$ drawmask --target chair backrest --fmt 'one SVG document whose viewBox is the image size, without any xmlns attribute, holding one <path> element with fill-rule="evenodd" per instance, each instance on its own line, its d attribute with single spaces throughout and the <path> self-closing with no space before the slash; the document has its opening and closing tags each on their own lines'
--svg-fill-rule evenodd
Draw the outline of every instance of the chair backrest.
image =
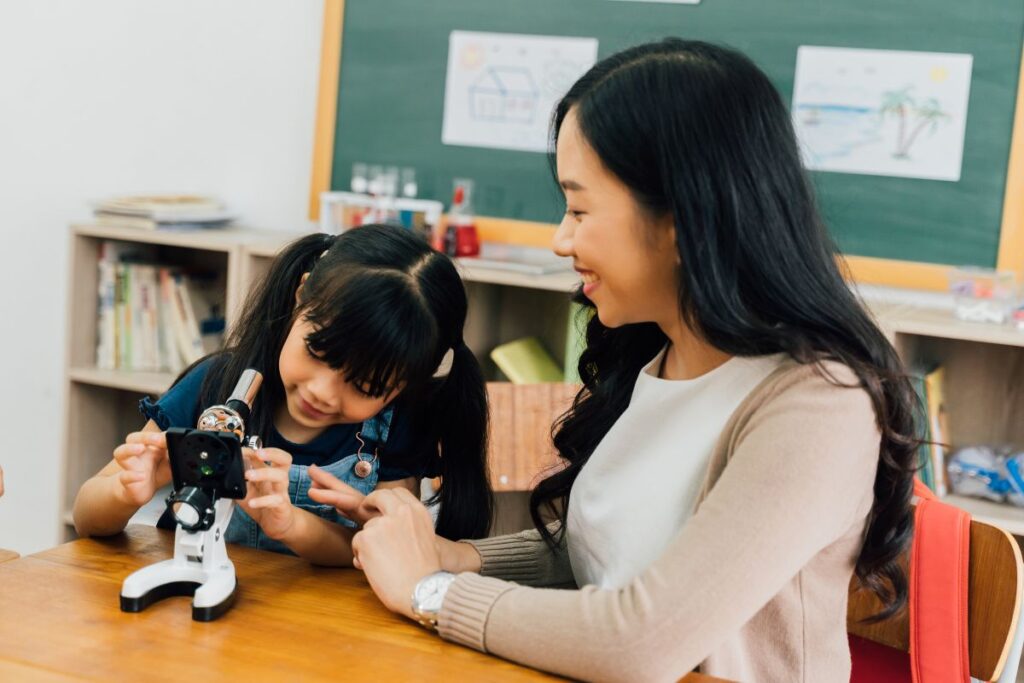
<svg viewBox="0 0 1024 683">
<path fill-rule="evenodd" d="M 970 552 L 968 574 L 968 601 L 969 655 L 971 676 L 982 681 L 993 681 L 999 678 L 1005 665 L 1017 627 L 1024 581 L 1024 566 L 1019 548 L 1014 538 L 1004 530 L 979 521 L 971 521 Z M 864 623 L 864 619 L 880 611 L 881 603 L 873 592 L 861 588 L 855 576 L 850 586 L 850 597 L 847 619 L 849 632 L 862 638 L 907 652 L 909 648 L 909 613 L 904 609 L 892 618 L 874 624 Z"/>
</svg>

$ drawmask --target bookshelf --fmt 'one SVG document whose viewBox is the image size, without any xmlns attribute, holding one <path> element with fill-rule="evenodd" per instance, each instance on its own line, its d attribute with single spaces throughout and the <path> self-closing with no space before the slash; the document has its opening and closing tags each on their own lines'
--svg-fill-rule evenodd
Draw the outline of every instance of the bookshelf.
<svg viewBox="0 0 1024 683">
<path fill-rule="evenodd" d="M 920 363 L 940 363 L 945 369 L 944 394 L 949 416 L 951 451 L 967 445 L 1010 445 L 1024 449 L 1024 354 L 1024 332 L 1008 327 L 961 321 L 948 309 L 887 304 L 874 306 L 873 310 L 882 328 L 891 338 L 905 363 L 911 368 Z M 1002 527 L 1019 538 L 1024 538 L 1024 508 L 951 494 L 944 500 L 968 511 L 975 519 Z"/>
<path fill-rule="evenodd" d="M 223 273 L 225 312 L 229 319 L 237 313 L 241 297 L 233 274 L 239 263 L 239 249 L 248 236 L 242 231 L 176 232 L 147 231 L 89 225 L 72 226 L 70 238 L 68 310 L 65 358 L 64 465 L 62 469 L 61 517 L 66 537 L 72 535 L 71 508 L 79 486 L 109 460 L 113 449 L 127 433 L 142 426 L 136 403 L 143 394 L 158 395 L 174 380 L 170 373 L 103 370 L 96 368 L 98 257 L 101 242 L 109 240 L 151 245 L 157 260 L 164 264 L 180 266 L 199 266 L 206 270 Z"/>
<path fill-rule="evenodd" d="M 97 253 L 100 240 L 108 239 L 156 244 L 160 260 L 176 265 L 196 265 L 225 271 L 227 320 L 235 319 L 250 285 L 265 273 L 278 250 L 299 235 L 239 230 L 199 232 L 159 232 L 80 225 L 72 227 L 66 372 L 65 453 L 61 519 L 71 536 L 70 509 L 80 484 L 102 467 L 125 434 L 142 426 L 136 406 L 141 395 L 159 395 L 175 378 L 169 374 L 99 370 L 95 368 Z M 502 379 L 487 354 L 495 345 L 523 336 L 538 336 L 559 363 L 564 362 L 569 296 L 577 281 L 574 273 L 531 276 L 473 267 L 463 262 L 458 265 L 467 287 L 470 307 L 464 340 L 481 360 L 489 383 L 492 408 L 492 479 L 499 494 L 499 531 L 529 527 L 524 493 L 544 468 L 554 462 L 550 452 L 549 429 L 552 419 L 569 405 L 573 391 L 562 385 L 525 387 L 514 389 L 496 380 Z M 946 370 L 946 392 L 954 447 L 979 443 L 1024 445 L 1024 346 L 1024 330 L 958 321 L 949 310 L 869 300 L 870 309 L 909 366 L 924 360 L 942 363 Z M 975 518 L 1001 526 L 1019 537 L 1024 537 L 1024 509 L 952 495 L 947 500 L 969 511 Z"/>
<path fill-rule="evenodd" d="M 267 272 L 276 252 L 300 234 L 242 230 L 162 232 L 75 224 L 71 229 L 65 385 L 64 454 L 60 519 L 66 540 L 74 536 L 71 511 L 79 486 L 110 460 L 111 452 L 126 434 L 143 426 L 136 404 L 143 395 L 158 396 L 175 380 L 172 373 L 101 370 L 95 364 L 97 325 L 97 256 L 101 241 L 110 240 L 153 245 L 160 264 L 190 266 L 223 273 L 226 315 L 229 327 L 239 314 L 249 287 Z M 570 292 L 576 282 L 572 273 L 532 277 L 459 265 L 470 299 L 465 341 L 483 363 L 492 398 L 495 425 L 502 426 L 492 434 L 492 477 L 498 496 L 498 531 L 517 530 L 529 525 L 524 494 L 539 471 L 554 463 L 548 428 L 555 416 L 567 408 L 574 392 L 565 385 L 512 387 L 503 382 L 487 355 L 493 346 L 525 335 L 539 336 L 559 363 L 563 363 Z"/>
</svg>

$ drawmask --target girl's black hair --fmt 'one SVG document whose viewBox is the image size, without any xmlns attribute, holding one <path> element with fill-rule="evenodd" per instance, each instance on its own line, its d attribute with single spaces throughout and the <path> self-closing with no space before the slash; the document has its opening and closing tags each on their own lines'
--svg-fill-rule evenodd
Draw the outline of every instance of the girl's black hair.
<svg viewBox="0 0 1024 683">
<path fill-rule="evenodd" d="M 493 515 L 493 494 L 487 477 L 487 398 L 481 367 L 462 339 L 468 300 L 460 277 L 451 260 L 405 229 L 382 225 L 367 225 L 340 235 L 314 234 L 296 240 L 283 249 L 250 295 L 239 318 L 207 373 L 200 398 L 207 405 L 225 400 L 243 370 L 251 366 L 261 371 L 264 379 L 253 408 L 248 431 L 267 442 L 272 431 L 274 409 L 286 399 L 279 371 L 279 355 L 294 322 L 303 315 L 315 329 L 305 340 L 317 356 L 371 396 L 384 396 L 401 383 L 405 385 L 396 401 L 418 443 L 427 444 L 429 467 L 441 476 L 442 486 L 432 502 L 440 502 L 437 533 L 449 539 L 486 537 Z M 433 376 L 449 348 L 454 354 L 450 372 L 444 377 Z"/>
<path fill-rule="evenodd" d="M 688 325 L 716 348 L 738 357 L 785 353 L 800 363 L 817 364 L 830 359 L 851 367 L 870 396 L 882 436 L 872 509 L 855 572 L 861 581 L 877 593 L 886 605 L 878 620 L 896 612 L 907 600 L 907 581 L 899 562 L 913 534 L 911 500 L 918 441 L 915 420 L 916 398 L 898 355 L 844 282 L 835 247 L 822 222 L 811 185 L 803 167 L 787 107 L 767 77 L 751 60 L 736 51 L 705 43 L 671 38 L 621 51 L 599 62 L 577 81 L 557 106 L 552 122 L 555 139 L 570 108 L 588 145 L 652 217 L 672 215 L 681 267 L 678 305 Z M 554 443 L 568 467 L 541 482 L 531 494 L 531 515 L 540 533 L 552 545 L 560 541 L 572 483 L 606 433 L 627 407 L 638 372 L 668 341 L 653 322 L 610 329 L 592 316 L 578 369 L 584 386 L 570 410 L 555 424 Z M 563 522 L 554 535 L 543 522 L 550 514 Z"/>
</svg>

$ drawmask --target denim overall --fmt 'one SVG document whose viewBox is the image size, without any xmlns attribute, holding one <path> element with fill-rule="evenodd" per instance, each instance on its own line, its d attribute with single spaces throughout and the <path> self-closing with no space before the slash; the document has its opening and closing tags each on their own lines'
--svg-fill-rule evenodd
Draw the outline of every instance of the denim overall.
<svg viewBox="0 0 1024 683">
<path fill-rule="evenodd" d="M 376 489 L 379 476 L 380 462 L 376 456 L 378 449 L 386 443 L 394 408 L 389 407 L 362 424 L 358 436 L 367 446 L 358 453 L 349 455 L 333 463 L 319 467 L 365 495 Z M 230 543 L 237 543 L 259 549 L 290 554 L 294 554 L 285 544 L 267 537 L 259 526 L 241 507 L 236 505 L 225 535 L 225 540 Z M 291 465 L 289 471 L 289 482 L 288 491 L 292 504 L 328 520 L 349 527 L 356 527 L 355 523 L 338 514 L 333 506 L 319 504 L 308 496 L 311 482 L 306 465 Z M 354 468 L 361 459 L 372 467 L 367 477 L 358 477 Z"/>
</svg>

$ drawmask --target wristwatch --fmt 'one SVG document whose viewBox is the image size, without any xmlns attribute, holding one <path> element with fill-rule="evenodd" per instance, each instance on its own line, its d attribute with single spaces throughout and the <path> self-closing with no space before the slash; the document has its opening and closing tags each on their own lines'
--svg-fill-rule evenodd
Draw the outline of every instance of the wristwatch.
<svg viewBox="0 0 1024 683">
<path fill-rule="evenodd" d="M 437 630 L 438 618 L 444 599 L 450 585 L 456 578 L 454 574 L 444 571 L 438 571 L 423 578 L 415 586 L 412 598 L 412 611 L 417 621 L 423 626 L 432 630 Z"/>
</svg>

